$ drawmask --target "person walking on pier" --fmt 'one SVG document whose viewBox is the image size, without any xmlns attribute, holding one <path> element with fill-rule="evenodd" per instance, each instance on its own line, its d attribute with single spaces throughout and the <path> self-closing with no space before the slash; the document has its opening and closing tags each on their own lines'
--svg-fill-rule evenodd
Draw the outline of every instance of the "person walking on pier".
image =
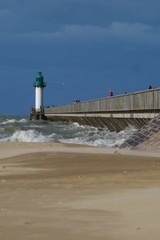
<svg viewBox="0 0 160 240">
<path fill-rule="evenodd" d="M 113 93 L 110 89 L 109 92 L 109 97 L 113 96 Z"/>
</svg>

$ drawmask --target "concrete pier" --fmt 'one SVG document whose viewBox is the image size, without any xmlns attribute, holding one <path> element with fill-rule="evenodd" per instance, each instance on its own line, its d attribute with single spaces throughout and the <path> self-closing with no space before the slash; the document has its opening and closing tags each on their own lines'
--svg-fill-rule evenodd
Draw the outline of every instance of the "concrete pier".
<svg viewBox="0 0 160 240">
<path fill-rule="evenodd" d="M 107 126 L 111 131 L 119 131 L 124 130 L 127 126 L 132 125 L 139 129 L 147 123 L 152 119 L 158 116 L 160 112 L 160 88 L 137 92 L 119 95 L 120 96 L 115 96 L 93 100 L 65 105 L 61 106 L 48 108 L 44 110 L 45 117 L 52 121 L 62 121 L 77 122 L 81 124 L 94 126 L 99 127 L 103 127 Z"/>
</svg>

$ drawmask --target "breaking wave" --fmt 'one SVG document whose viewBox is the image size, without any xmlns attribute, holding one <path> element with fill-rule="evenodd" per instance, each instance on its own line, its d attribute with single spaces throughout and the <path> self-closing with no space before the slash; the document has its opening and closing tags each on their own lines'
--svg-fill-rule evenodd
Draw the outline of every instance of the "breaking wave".
<svg viewBox="0 0 160 240">
<path fill-rule="evenodd" d="M 11 118 L 0 117 L 0 141 L 3 142 L 9 141 L 10 142 L 56 142 L 76 144 L 82 144 L 94 146 L 109 147 L 118 147 L 136 130 L 132 127 L 129 127 L 122 131 L 118 133 L 110 132 L 107 127 L 105 128 L 98 128 L 90 126 L 86 126 L 75 123 L 68 123 L 68 124 L 60 122 L 36 121 L 29 121 L 29 119 L 25 117 L 21 118 L 21 117 L 14 118 L 10 117 Z"/>
</svg>

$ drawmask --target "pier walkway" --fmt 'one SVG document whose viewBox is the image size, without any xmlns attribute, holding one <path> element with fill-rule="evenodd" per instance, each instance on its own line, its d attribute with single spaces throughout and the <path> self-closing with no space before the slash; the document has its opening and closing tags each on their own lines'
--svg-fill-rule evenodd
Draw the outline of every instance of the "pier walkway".
<svg viewBox="0 0 160 240">
<path fill-rule="evenodd" d="M 149 90 L 130 93 L 104 98 L 82 102 L 74 103 L 56 107 L 46 108 L 44 112 L 46 118 L 52 121 L 64 121 L 77 122 L 81 124 L 94 126 L 99 127 L 103 127 L 107 126 L 111 131 L 119 131 L 124 130 L 127 126 L 132 125 L 139 129 L 147 123 L 152 119 L 158 116 L 160 112 L 160 87 L 155 89 L 149 89 Z"/>
</svg>

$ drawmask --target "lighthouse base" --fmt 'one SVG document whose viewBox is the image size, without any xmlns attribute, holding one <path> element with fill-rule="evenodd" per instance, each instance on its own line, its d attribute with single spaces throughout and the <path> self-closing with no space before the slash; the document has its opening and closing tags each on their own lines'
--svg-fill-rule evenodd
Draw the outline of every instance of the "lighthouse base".
<svg viewBox="0 0 160 240">
<path fill-rule="evenodd" d="M 47 118 L 44 113 L 44 110 L 43 112 L 37 111 L 36 110 L 32 108 L 31 111 L 30 116 L 30 120 L 47 120 Z"/>
</svg>

